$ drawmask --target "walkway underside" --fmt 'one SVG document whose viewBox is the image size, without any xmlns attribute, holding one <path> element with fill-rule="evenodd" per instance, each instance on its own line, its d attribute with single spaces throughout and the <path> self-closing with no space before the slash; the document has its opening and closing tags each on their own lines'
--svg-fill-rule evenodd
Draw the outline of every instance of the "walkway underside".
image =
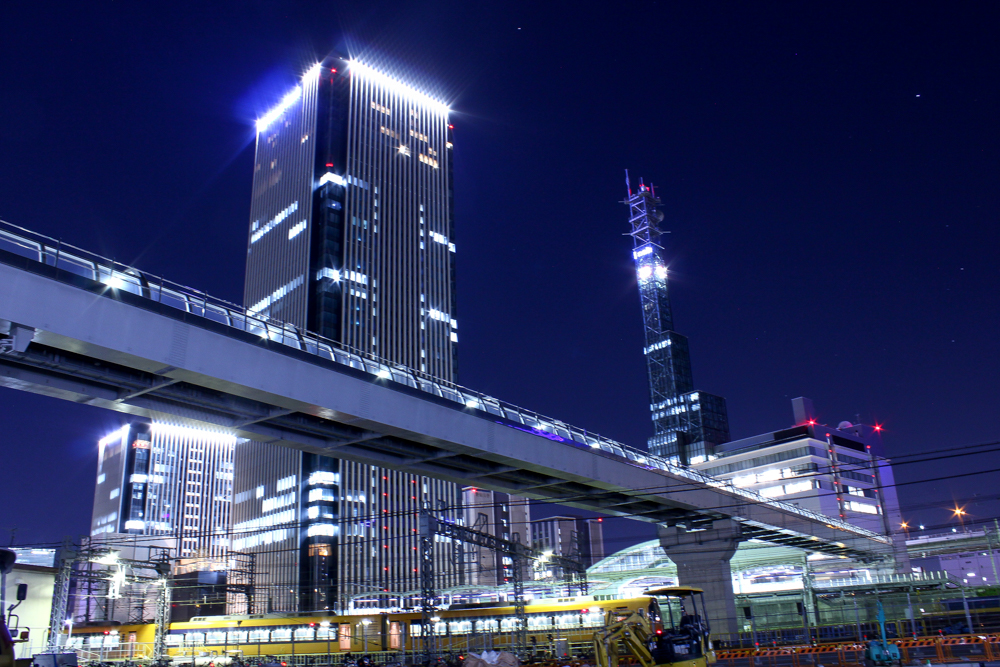
<svg viewBox="0 0 1000 667">
<path fill-rule="evenodd" d="M 755 538 L 827 553 L 869 559 L 885 557 L 890 548 L 877 538 L 772 505 L 753 502 L 721 485 L 716 487 L 667 471 L 652 469 L 577 443 L 547 439 L 478 409 L 467 408 L 350 367 L 324 361 L 299 350 L 186 313 L 157 312 L 132 294 L 96 293 L 42 274 L 0 264 L 0 330 L 22 341 L 0 355 L 0 385 L 149 418 L 202 427 L 224 427 L 245 438 L 520 495 L 602 513 L 695 530 L 727 517 L 740 522 L 743 539 Z"/>
</svg>

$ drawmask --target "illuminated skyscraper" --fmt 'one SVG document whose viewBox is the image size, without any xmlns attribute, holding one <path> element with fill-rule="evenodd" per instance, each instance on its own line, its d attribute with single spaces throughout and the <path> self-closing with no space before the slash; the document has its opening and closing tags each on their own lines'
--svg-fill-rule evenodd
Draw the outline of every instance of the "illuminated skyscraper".
<svg viewBox="0 0 1000 667">
<path fill-rule="evenodd" d="M 252 313 L 307 329 L 352 348 L 397 362 L 440 379 L 456 379 L 455 254 L 452 191 L 452 130 L 447 106 L 413 87 L 357 61 L 330 58 L 311 68 L 277 106 L 258 120 L 244 301 Z M 347 605 L 381 607 L 413 603 L 412 591 L 419 590 L 416 510 L 432 506 L 454 516 L 460 504 L 460 492 L 454 484 L 249 442 L 237 448 L 234 508 L 235 548 L 257 552 L 258 581 L 260 611 L 328 609 Z M 441 542 L 439 571 L 454 573 L 448 545 Z"/>
<path fill-rule="evenodd" d="M 196 554 L 205 557 L 222 557 L 229 547 L 228 536 L 233 478 L 233 453 L 237 439 L 232 435 L 159 423 L 136 422 L 125 426 L 100 440 L 91 537 L 113 534 L 159 536 L 176 541 L 176 555 L 183 559 Z"/>
<path fill-rule="evenodd" d="M 643 316 L 645 335 L 644 353 L 647 360 L 654 434 L 648 441 L 648 451 L 685 465 L 695 464 L 712 458 L 716 446 L 730 440 L 725 398 L 694 390 L 688 340 L 673 330 L 672 313 L 668 293 L 668 269 L 657 241 L 662 232 L 658 227 L 664 216 L 659 209 L 660 201 L 650 187 L 641 184 L 634 195 L 629 184 L 629 197 L 625 203 L 629 206 L 630 234 L 634 240 L 633 258 L 635 262 Z"/>
</svg>

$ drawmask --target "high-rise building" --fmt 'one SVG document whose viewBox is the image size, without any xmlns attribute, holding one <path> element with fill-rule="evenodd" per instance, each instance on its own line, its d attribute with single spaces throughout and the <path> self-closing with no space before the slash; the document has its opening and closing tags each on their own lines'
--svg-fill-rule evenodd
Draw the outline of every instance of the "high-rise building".
<svg viewBox="0 0 1000 667">
<path fill-rule="evenodd" d="M 657 240 L 662 233 L 658 226 L 664 217 L 659 208 L 660 202 L 651 187 L 641 184 L 634 194 L 629 183 L 629 197 L 625 202 L 629 207 L 630 234 L 634 240 L 633 258 L 635 263 L 643 316 L 645 336 L 644 354 L 647 360 L 651 401 L 650 406 L 655 433 L 648 441 L 648 451 L 684 465 L 695 464 L 709 459 L 714 455 L 715 447 L 730 440 L 725 398 L 694 389 L 688 339 L 674 331 L 668 291 L 668 268 Z"/>
<path fill-rule="evenodd" d="M 464 524 L 472 529 L 531 547 L 530 503 L 525 498 L 479 488 L 467 487 L 463 491 Z M 503 586 L 512 582 L 514 577 L 513 560 L 510 556 L 482 547 L 467 544 L 463 546 L 466 566 L 465 583 L 470 586 L 480 586 L 487 589 Z M 523 562 L 521 580 L 526 581 L 531 578 L 531 562 Z"/>
<path fill-rule="evenodd" d="M 251 313 L 312 331 L 334 341 L 445 380 L 455 380 L 457 340 L 454 227 L 452 193 L 452 129 L 447 105 L 401 80 L 358 61 L 329 58 L 311 68 L 277 106 L 258 120 L 244 301 Z M 396 607 L 418 603 L 417 511 L 428 506 L 456 520 L 461 494 L 455 484 L 249 442 L 237 448 L 233 516 L 236 547 L 257 553 L 258 611 Z M 448 542 L 438 542 L 438 572 L 446 573 L 439 586 L 459 583 Z"/>
<path fill-rule="evenodd" d="M 587 568 L 604 558 L 603 527 L 601 518 L 584 518 L 576 516 L 556 516 L 548 518 L 533 520 L 531 524 L 532 547 L 546 554 L 576 558 Z M 545 579 L 561 579 L 564 575 L 560 568 L 554 567 L 543 558 L 536 563 L 538 577 Z"/>
<path fill-rule="evenodd" d="M 555 516 L 531 521 L 531 537 L 533 548 L 543 551 L 551 551 L 553 555 L 579 558 L 586 568 L 604 558 L 603 525 L 601 518 L 586 518 L 575 516 Z"/>
<path fill-rule="evenodd" d="M 228 537 L 233 478 L 233 453 L 237 439 L 233 435 L 158 423 L 137 422 L 125 426 L 100 440 L 91 534 L 91 538 L 108 538 L 109 534 L 142 535 L 176 539 L 177 557 L 220 558 L 230 546 Z"/>
<path fill-rule="evenodd" d="M 98 620 L 136 622 L 153 619 L 157 590 L 154 584 L 125 578 L 126 572 L 150 575 L 154 570 L 151 561 L 158 553 L 168 553 L 186 563 L 189 570 L 221 570 L 228 550 L 233 478 L 233 455 L 237 438 L 229 434 L 166 424 L 137 422 L 122 427 L 98 441 L 98 465 L 90 536 L 83 550 L 103 554 L 102 560 L 78 564 L 74 580 L 73 616 L 83 622 Z M 191 614 L 193 607 L 175 605 L 175 610 Z"/>
</svg>

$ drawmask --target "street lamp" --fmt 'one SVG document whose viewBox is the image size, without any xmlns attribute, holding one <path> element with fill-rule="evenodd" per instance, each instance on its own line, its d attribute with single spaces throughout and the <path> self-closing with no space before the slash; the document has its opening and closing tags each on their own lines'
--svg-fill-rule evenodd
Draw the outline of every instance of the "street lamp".
<svg viewBox="0 0 1000 667">
<path fill-rule="evenodd" d="M 907 539 L 909 539 L 909 534 L 908 532 L 909 526 L 908 522 L 904 521 L 902 521 L 900 525 L 900 527 L 904 532 L 906 535 Z"/>
<path fill-rule="evenodd" d="M 964 511 L 964 507 L 957 507 L 957 506 L 951 510 L 954 517 L 958 519 L 962 528 L 964 533 L 964 518 L 968 513 Z"/>
</svg>

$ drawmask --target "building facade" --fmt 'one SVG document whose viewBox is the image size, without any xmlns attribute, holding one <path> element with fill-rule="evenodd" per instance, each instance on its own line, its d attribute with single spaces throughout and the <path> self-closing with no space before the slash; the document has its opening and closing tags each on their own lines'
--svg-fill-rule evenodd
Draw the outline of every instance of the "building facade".
<svg viewBox="0 0 1000 667">
<path fill-rule="evenodd" d="M 588 568 L 604 558 L 603 524 L 601 518 L 585 518 L 573 516 L 556 516 L 543 519 L 538 519 L 531 522 L 531 537 L 533 547 L 545 554 L 577 558 Z M 544 580 L 561 579 L 564 574 L 560 568 L 555 568 L 543 559 L 535 563 L 535 578 Z"/>
<path fill-rule="evenodd" d="M 683 465 L 696 464 L 711 458 L 717 446 L 729 440 L 729 426 L 725 398 L 694 389 L 688 339 L 674 331 L 671 305 L 669 298 L 669 272 L 658 238 L 662 233 L 658 226 L 664 217 L 659 208 L 660 202 L 651 187 L 641 184 L 634 194 L 629 184 L 629 196 L 625 203 L 629 206 L 631 232 L 634 242 L 633 254 L 642 309 L 645 337 L 644 354 L 646 358 L 650 385 L 650 409 L 655 432 L 648 442 L 648 451 Z"/>
<path fill-rule="evenodd" d="M 526 498 L 467 486 L 463 491 L 463 512 L 465 525 L 479 531 L 507 540 L 530 546 L 531 542 L 530 503 Z M 509 557 L 486 548 L 467 544 L 462 546 L 464 551 L 465 575 L 464 585 L 482 587 L 486 589 L 504 586 L 513 580 L 513 560 Z M 522 563 L 522 581 L 531 580 L 531 563 Z"/>
<path fill-rule="evenodd" d="M 793 399 L 794 425 L 785 429 L 727 443 L 716 449 L 714 459 L 692 466 L 701 472 L 730 482 L 735 486 L 755 491 L 768 498 L 784 501 L 821 514 L 840 518 L 862 528 L 894 537 L 898 572 L 909 571 L 903 533 L 898 529 L 902 522 L 891 465 L 884 455 L 880 427 L 841 422 L 835 427 L 819 424 L 808 398 Z"/>
<path fill-rule="evenodd" d="M 311 68 L 277 106 L 258 120 L 244 301 L 252 314 L 312 331 L 342 345 L 404 365 L 438 379 L 455 381 L 457 368 L 454 223 L 452 193 L 452 134 L 448 107 L 419 90 L 358 61 L 329 58 Z M 416 604 L 419 591 L 416 511 L 431 507 L 450 520 L 459 520 L 460 488 L 450 483 L 248 442 L 236 449 L 236 480 L 233 513 L 236 547 L 257 554 L 262 611 L 388 608 Z M 440 586 L 459 583 L 450 542 L 438 542 Z"/>
<path fill-rule="evenodd" d="M 91 537 L 109 542 L 116 535 L 140 535 L 175 538 L 177 542 L 177 557 L 184 558 L 196 555 L 209 558 L 223 558 L 230 546 L 229 531 L 233 478 L 233 453 L 237 440 L 233 435 L 176 426 L 158 422 L 137 422 L 125 426 L 100 440 Z"/>
</svg>

